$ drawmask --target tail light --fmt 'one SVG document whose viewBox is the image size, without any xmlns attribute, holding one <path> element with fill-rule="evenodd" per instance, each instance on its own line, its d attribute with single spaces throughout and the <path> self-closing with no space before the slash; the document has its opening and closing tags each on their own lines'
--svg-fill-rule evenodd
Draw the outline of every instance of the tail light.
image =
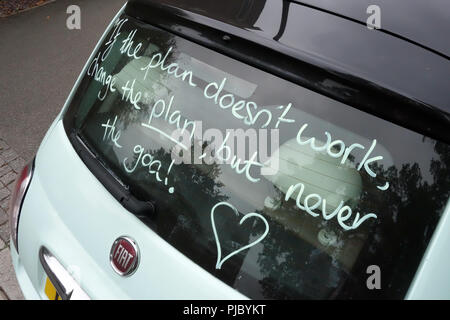
<svg viewBox="0 0 450 320">
<path fill-rule="evenodd" d="M 26 193 L 32 177 L 34 164 L 34 160 L 33 160 L 23 168 L 21 172 L 16 181 L 16 183 L 12 193 L 10 205 L 9 209 L 10 225 L 10 230 L 11 238 L 16 249 L 18 252 L 18 240 L 17 235 L 19 218 L 22 205 L 24 197 Z"/>
</svg>

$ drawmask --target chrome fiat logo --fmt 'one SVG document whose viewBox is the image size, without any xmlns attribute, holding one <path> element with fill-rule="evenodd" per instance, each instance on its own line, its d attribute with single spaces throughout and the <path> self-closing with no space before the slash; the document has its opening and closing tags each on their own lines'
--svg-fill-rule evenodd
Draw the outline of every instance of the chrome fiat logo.
<svg viewBox="0 0 450 320">
<path fill-rule="evenodd" d="M 129 237 L 123 236 L 115 240 L 112 246 L 110 253 L 110 259 L 111 265 L 115 272 L 122 276 L 128 276 L 134 273 L 138 266 L 139 262 L 139 250 L 137 245 L 135 241 Z"/>
</svg>

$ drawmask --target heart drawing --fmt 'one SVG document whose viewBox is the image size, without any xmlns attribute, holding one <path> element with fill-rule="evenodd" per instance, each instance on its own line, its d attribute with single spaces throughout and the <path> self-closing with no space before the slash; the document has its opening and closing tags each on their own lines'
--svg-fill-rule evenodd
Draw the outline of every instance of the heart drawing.
<svg viewBox="0 0 450 320">
<path fill-rule="evenodd" d="M 249 213 L 244 215 L 240 221 L 238 225 L 242 225 L 243 222 L 249 218 L 254 217 L 260 219 L 264 222 L 265 226 L 265 231 L 259 238 L 237 250 L 234 251 L 222 259 L 221 246 L 219 238 L 217 232 L 215 224 L 214 216 L 216 208 L 220 206 L 226 206 L 232 209 L 235 214 L 239 217 L 239 214 L 236 208 L 230 204 L 226 202 L 219 202 L 212 208 L 211 213 L 211 221 L 217 247 L 217 254 L 218 252 L 217 258 L 216 269 L 221 269 L 223 263 L 233 256 L 245 250 L 250 248 L 260 242 L 265 238 L 269 231 L 269 226 L 267 221 L 264 217 L 257 213 Z"/>
</svg>

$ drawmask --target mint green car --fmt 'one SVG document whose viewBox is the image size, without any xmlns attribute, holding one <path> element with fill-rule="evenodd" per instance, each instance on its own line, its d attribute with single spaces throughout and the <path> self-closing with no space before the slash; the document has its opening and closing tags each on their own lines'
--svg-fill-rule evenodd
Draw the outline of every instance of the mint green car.
<svg viewBox="0 0 450 320">
<path fill-rule="evenodd" d="M 152 1 L 129 1 L 111 22 L 85 66 L 63 108 L 45 136 L 34 160 L 25 167 L 18 179 L 11 206 L 11 255 L 19 284 L 27 299 L 61 300 L 92 299 L 450 299 L 450 202 L 450 144 L 448 111 L 442 101 L 448 100 L 448 60 L 435 52 L 391 34 L 368 30 L 364 24 L 297 2 L 253 1 L 196 2 L 188 0 Z M 306 21 L 315 27 L 302 28 Z"/>
</svg>

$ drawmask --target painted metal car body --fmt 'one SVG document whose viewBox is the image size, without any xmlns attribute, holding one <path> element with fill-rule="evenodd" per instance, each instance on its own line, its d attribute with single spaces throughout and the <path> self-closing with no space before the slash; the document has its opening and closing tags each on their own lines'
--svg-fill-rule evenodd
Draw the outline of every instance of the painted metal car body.
<svg viewBox="0 0 450 320">
<path fill-rule="evenodd" d="M 33 165 L 32 177 L 19 210 L 16 239 L 12 239 L 12 257 L 18 280 L 27 299 L 48 299 L 47 278 L 51 280 L 59 296 L 66 299 L 235 299 L 256 298 L 450 298 L 450 278 L 447 273 L 450 263 L 447 253 L 450 248 L 450 211 L 446 174 L 450 123 L 448 97 L 450 66 L 448 62 L 448 43 L 437 41 L 430 23 L 418 37 L 397 20 L 386 19 L 387 30 L 369 30 L 362 19 L 366 12 L 350 7 L 330 8 L 320 2 L 300 1 L 227 1 L 219 4 L 205 1 L 140 1 L 129 2 L 112 22 L 94 51 L 61 112 L 49 130 L 40 147 Z M 234 271 L 233 277 L 220 273 L 226 259 L 229 264 L 239 249 L 223 259 L 220 254 L 221 247 L 214 219 L 214 209 L 206 214 L 211 221 L 209 257 L 205 263 L 197 252 L 191 252 L 189 239 L 182 239 L 186 247 L 174 245 L 152 216 L 165 214 L 161 201 L 170 211 L 170 202 L 176 201 L 167 193 L 157 193 L 150 201 L 136 196 L 114 169 L 92 152 L 92 145 L 79 137 L 79 131 L 74 130 L 74 114 L 89 85 L 87 78 L 93 63 L 114 35 L 114 29 L 128 18 L 138 30 L 147 30 L 148 34 L 170 34 L 174 42 L 198 57 L 204 48 L 212 56 L 226 60 L 226 67 L 238 64 L 243 70 L 247 64 L 250 73 L 264 72 L 276 85 L 295 86 L 313 101 L 340 108 L 343 113 L 359 112 L 354 122 L 367 120 L 387 126 L 378 126 L 378 131 L 389 130 L 398 133 L 408 130 L 408 137 L 414 136 L 414 146 L 423 137 L 430 139 L 442 155 L 437 176 L 444 177 L 445 181 L 433 182 L 441 193 L 435 201 L 444 204 L 430 212 L 425 224 L 402 227 L 396 232 L 397 219 L 386 233 L 405 233 L 405 242 L 396 245 L 407 256 L 382 260 L 357 258 L 338 258 L 349 276 L 341 276 L 333 289 L 314 288 L 312 281 L 288 291 L 257 275 L 239 283 L 238 278 L 246 276 Z M 110 266 L 116 251 L 110 249 L 119 237 L 126 237 L 136 242 L 140 260 L 133 273 L 121 273 Z M 366 285 L 368 265 L 381 265 L 382 289 L 370 290 Z M 266 178 L 285 194 L 290 184 L 282 177 Z M 133 61 L 139 61 L 131 44 L 122 53 L 132 59 L 122 67 L 130 69 Z M 370 251 L 371 242 L 378 242 L 374 225 L 363 250 Z M 405 202 L 419 203 L 425 202 L 408 192 Z M 253 256 L 250 265 L 258 264 L 262 271 L 264 262 Z M 337 200 L 349 201 L 353 193 L 345 191 L 345 195 Z M 348 184 L 359 185 L 358 176 L 349 180 Z M 390 243 L 382 243 L 373 250 L 380 251 Z M 283 260 L 279 256 L 277 268 L 283 269 Z M 439 153 L 431 150 L 427 162 Z M 308 263 L 294 259 L 293 266 Z M 323 252 L 328 245 L 314 245 Z M 289 282 L 289 270 L 281 281 Z M 295 175 L 305 174 L 298 168 L 294 170 Z M 364 264 L 353 264 L 356 259 L 364 260 Z M 289 144 L 285 143 L 280 150 L 288 150 Z M 427 183 L 417 190 L 426 190 Z M 276 273 L 275 269 L 269 272 L 271 277 Z M 258 280 L 264 284 L 257 288 Z"/>
</svg>

